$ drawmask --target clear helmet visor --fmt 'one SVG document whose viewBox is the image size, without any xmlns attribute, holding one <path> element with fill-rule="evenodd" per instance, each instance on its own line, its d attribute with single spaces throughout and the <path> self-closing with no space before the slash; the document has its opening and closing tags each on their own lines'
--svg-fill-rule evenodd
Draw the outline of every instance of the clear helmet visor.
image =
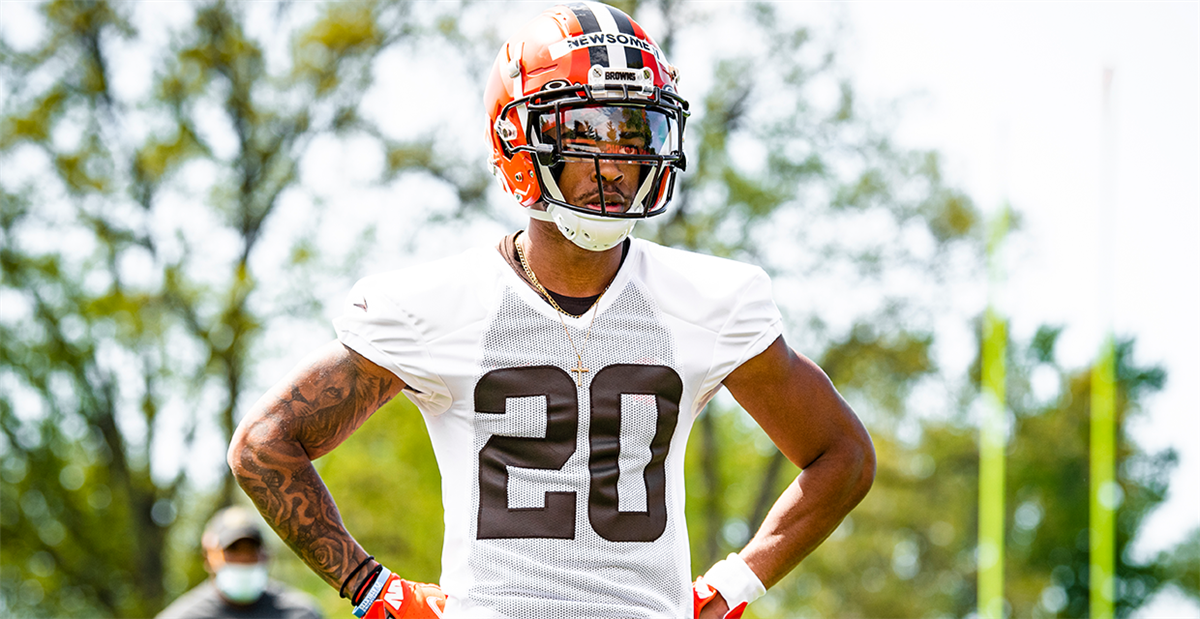
<svg viewBox="0 0 1200 619">
<path fill-rule="evenodd" d="M 539 114 L 534 121 L 536 144 L 553 148 L 553 156 L 542 159 L 547 189 L 551 197 L 580 212 L 615 217 L 638 216 L 655 210 L 660 198 L 663 177 L 667 164 L 682 152 L 677 120 L 673 114 L 638 106 L 586 105 L 559 108 Z"/>
</svg>

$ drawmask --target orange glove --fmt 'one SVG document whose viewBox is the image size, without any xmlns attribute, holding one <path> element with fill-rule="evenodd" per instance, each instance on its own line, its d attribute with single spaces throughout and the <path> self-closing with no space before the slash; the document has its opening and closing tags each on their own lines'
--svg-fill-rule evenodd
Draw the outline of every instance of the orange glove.
<svg viewBox="0 0 1200 619">
<path fill-rule="evenodd" d="M 379 565 L 380 571 L 364 583 L 351 602 L 355 602 L 354 614 L 361 619 L 441 619 L 445 606 L 446 597 L 438 585 L 407 581 Z"/>
<path fill-rule="evenodd" d="M 694 606 L 694 618 L 699 619 L 701 611 L 708 603 L 715 599 L 719 592 L 708 585 L 701 575 L 693 584 Z M 724 619 L 740 619 L 748 603 L 743 601 L 736 607 L 731 609 L 724 615 Z"/>
</svg>

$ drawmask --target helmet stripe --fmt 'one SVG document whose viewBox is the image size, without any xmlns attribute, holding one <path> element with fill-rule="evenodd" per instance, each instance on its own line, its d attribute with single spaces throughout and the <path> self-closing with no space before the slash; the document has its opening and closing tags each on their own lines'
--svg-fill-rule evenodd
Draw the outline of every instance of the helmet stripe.
<svg viewBox="0 0 1200 619">
<path fill-rule="evenodd" d="M 602 32 L 608 34 L 619 34 L 620 32 L 613 13 L 607 5 L 587 1 L 586 6 L 592 13 L 600 27 Z M 618 44 L 607 45 L 608 60 L 607 67 L 614 68 L 627 68 L 626 61 L 625 46 Z"/>
<path fill-rule="evenodd" d="M 566 5 L 574 14 L 582 30 L 582 34 L 602 33 L 601 27 L 596 17 L 587 4 L 579 2 Z M 588 46 L 591 65 L 609 66 L 609 51 L 606 46 Z"/>
<path fill-rule="evenodd" d="M 566 5 L 575 15 L 582 29 L 583 34 L 597 33 L 601 32 L 600 26 L 592 12 L 586 4 L 581 2 Z"/>
<path fill-rule="evenodd" d="M 584 33 L 622 34 L 633 35 L 632 26 L 627 22 L 631 21 L 619 11 L 600 3 L 592 2 L 578 2 L 567 5 L 579 21 Z M 594 45 L 589 47 L 591 65 L 599 65 L 612 68 L 642 67 L 640 50 L 631 50 L 627 46 L 615 43 L 606 45 Z M 619 14 L 626 23 L 626 29 L 621 28 L 616 18 Z M 635 57 L 636 66 L 630 64 L 628 60 L 631 56 Z M 633 55 L 629 52 L 640 52 Z"/>
<path fill-rule="evenodd" d="M 635 34 L 630 18 L 621 11 L 613 7 L 605 6 L 605 7 L 612 18 L 616 26 L 618 32 L 631 35 Z"/>
<path fill-rule="evenodd" d="M 618 32 L 637 37 L 631 20 L 628 15 L 613 7 L 605 6 L 616 25 Z M 643 51 L 625 45 L 624 52 L 627 68 L 641 68 L 644 66 L 643 59 Z"/>
</svg>

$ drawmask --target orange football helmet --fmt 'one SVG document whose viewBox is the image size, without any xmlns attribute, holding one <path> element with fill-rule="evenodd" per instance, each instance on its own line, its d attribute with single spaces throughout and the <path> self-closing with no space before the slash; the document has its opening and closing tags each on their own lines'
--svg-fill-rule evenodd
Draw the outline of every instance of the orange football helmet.
<svg viewBox="0 0 1200 619">
<path fill-rule="evenodd" d="M 528 23 L 500 49 L 485 90 L 484 101 L 488 115 L 492 170 L 505 190 L 537 219 L 555 222 L 561 232 L 579 246 L 596 251 L 612 248 L 627 237 L 637 220 L 663 213 L 672 197 L 676 173 L 686 168 L 682 139 L 688 104 L 676 91 L 677 72 L 646 32 L 623 11 L 597 2 L 576 2 L 551 8 Z M 633 194 L 609 201 L 604 186 L 591 193 L 590 204 L 573 204 L 559 185 L 560 174 L 567 163 L 591 163 L 599 186 L 601 160 L 636 166 L 640 173 Z"/>
</svg>

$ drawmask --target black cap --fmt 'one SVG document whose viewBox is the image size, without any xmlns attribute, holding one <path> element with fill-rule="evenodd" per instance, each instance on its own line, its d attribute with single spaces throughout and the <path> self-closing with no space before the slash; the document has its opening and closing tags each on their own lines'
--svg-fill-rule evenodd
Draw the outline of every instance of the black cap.
<svg viewBox="0 0 1200 619">
<path fill-rule="evenodd" d="M 223 509 L 216 513 L 206 526 L 202 539 L 202 546 L 207 549 L 219 548 L 223 550 L 241 539 L 251 539 L 262 545 L 263 539 L 262 530 L 259 524 L 258 516 L 245 508 L 234 506 Z"/>
</svg>

